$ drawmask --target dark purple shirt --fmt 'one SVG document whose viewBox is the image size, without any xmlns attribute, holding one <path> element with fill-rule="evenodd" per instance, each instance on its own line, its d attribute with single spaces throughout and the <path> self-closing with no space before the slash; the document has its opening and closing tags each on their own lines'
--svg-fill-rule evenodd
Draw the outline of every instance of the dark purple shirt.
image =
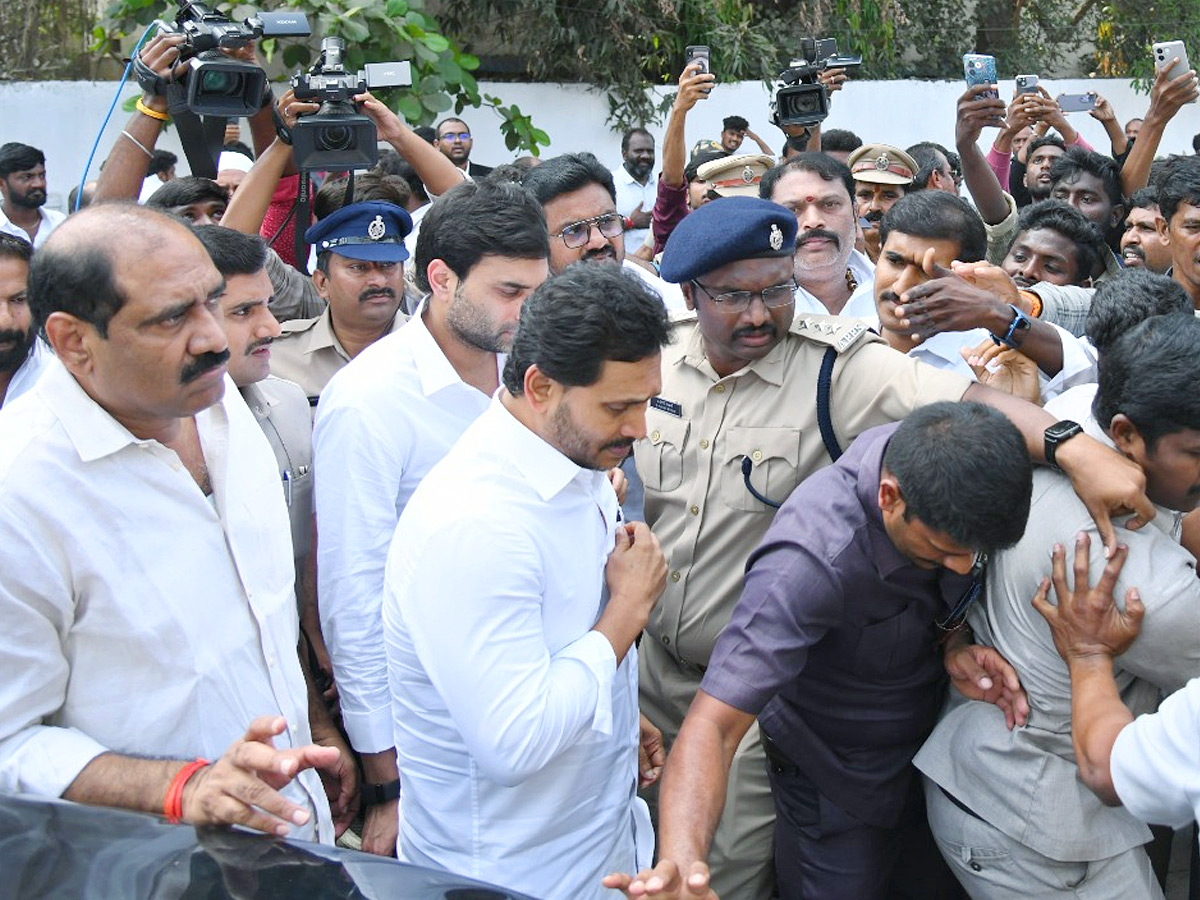
<svg viewBox="0 0 1200 900">
<path fill-rule="evenodd" d="M 878 827 L 892 827 L 898 822 L 913 773 L 910 762 L 934 725 L 944 694 L 944 673 L 935 620 L 943 618 L 972 583 L 970 579 L 944 569 L 922 570 L 900 554 L 886 534 L 877 501 L 883 452 L 898 423 L 864 431 L 837 463 L 815 473 L 799 485 L 782 506 L 760 545 L 749 558 L 744 590 L 730 622 L 717 642 L 701 688 L 721 701 L 758 716 L 761 727 L 827 796 L 850 814 Z"/>
<path fill-rule="evenodd" d="M 654 256 L 662 252 L 668 239 L 675 228 L 689 212 L 688 201 L 688 185 L 686 179 L 681 187 L 674 187 L 667 184 L 660 173 L 657 186 L 656 200 L 652 211 L 652 225 L 654 240 Z"/>
</svg>

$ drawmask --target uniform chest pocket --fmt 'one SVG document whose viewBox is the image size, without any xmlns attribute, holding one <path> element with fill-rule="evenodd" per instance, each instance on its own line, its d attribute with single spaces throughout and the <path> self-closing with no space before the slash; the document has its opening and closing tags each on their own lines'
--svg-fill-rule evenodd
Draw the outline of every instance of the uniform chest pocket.
<svg viewBox="0 0 1200 900">
<path fill-rule="evenodd" d="M 691 422 L 663 414 L 647 416 L 647 436 L 635 446 L 637 469 L 645 487 L 654 491 L 667 492 L 677 489 L 683 481 L 684 467 L 684 449 Z"/>
<path fill-rule="evenodd" d="M 930 614 L 917 603 L 910 603 L 902 612 L 881 621 L 863 627 L 854 654 L 854 672 L 866 678 L 896 678 L 911 674 L 932 660 L 934 651 L 930 632 Z"/>
<path fill-rule="evenodd" d="M 801 430 L 796 428 L 741 426 L 727 429 L 724 436 L 721 496 L 726 505 L 735 509 L 758 512 L 774 512 L 774 508 L 754 497 L 746 486 L 746 478 L 743 472 L 743 459 L 750 459 L 749 479 L 756 492 L 776 504 L 782 504 L 799 482 L 798 464 L 801 444 Z"/>
</svg>

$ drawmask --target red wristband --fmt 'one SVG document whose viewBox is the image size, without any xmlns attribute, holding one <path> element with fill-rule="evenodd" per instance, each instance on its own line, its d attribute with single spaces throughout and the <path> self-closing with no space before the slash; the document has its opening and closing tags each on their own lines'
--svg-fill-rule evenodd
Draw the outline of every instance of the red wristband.
<svg viewBox="0 0 1200 900">
<path fill-rule="evenodd" d="M 179 824 L 182 819 L 182 797 L 185 786 L 198 770 L 211 764 L 203 758 L 198 758 L 184 765 L 174 777 L 167 790 L 163 808 L 164 815 L 171 824 Z"/>
</svg>

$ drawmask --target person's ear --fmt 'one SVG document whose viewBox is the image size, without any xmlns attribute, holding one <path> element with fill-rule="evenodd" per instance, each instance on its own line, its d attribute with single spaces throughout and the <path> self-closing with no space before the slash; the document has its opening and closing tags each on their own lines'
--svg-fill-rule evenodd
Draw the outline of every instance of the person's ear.
<svg viewBox="0 0 1200 900">
<path fill-rule="evenodd" d="M 1118 451 L 1134 462 L 1143 465 L 1147 453 L 1146 444 L 1136 425 L 1123 413 L 1117 413 L 1109 424 L 1108 432 Z"/>
<path fill-rule="evenodd" d="M 76 317 L 64 312 L 53 312 L 47 319 L 45 326 L 46 337 L 56 355 L 73 375 L 82 375 L 90 371 L 92 362 L 92 341 L 101 339 L 98 332 L 91 325 Z"/>
<path fill-rule="evenodd" d="M 436 297 L 448 297 L 453 295 L 457 282 L 457 277 L 451 268 L 446 264 L 444 260 L 436 258 L 430 261 L 426 273 L 431 292 Z"/>
<path fill-rule="evenodd" d="M 1170 236 L 1168 224 L 1163 216 L 1160 214 L 1155 216 L 1155 226 L 1160 240 L 1166 244 L 1170 244 Z"/>
<path fill-rule="evenodd" d="M 327 274 L 319 268 L 315 268 L 311 276 L 314 287 L 321 298 L 328 301 L 329 297 L 329 291 L 328 287 L 329 279 Z"/>
<path fill-rule="evenodd" d="M 534 364 L 527 368 L 523 381 L 523 395 L 530 406 L 535 412 L 543 413 L 547 412 L 561 394 L 563 389 L 561 384 L 544 373 Z"/>
<path fill-rule="evenodd" d="M 1116 204 L 1111 210 L 1109 228 L 1115 228 L 1123 222 L 1125 217 L 1125 208 L 1123 204 Z"/>
<path fill-rule="evenodd" d="M 878 494 L 878 506 L 882 512 L 892 514 L 902 514 L 905 506 L 898 482 L 894 475 L 886 473 L 881 476 Z"/>
<path fill-rule="evenodd" d="M 682 282 L 680 285 L 681 291 L 684 297 L 685 303 L 688 310 L 695 310 L 696 307 L 694 295 L 694 286 L 689 282 Z"/>
</svg>

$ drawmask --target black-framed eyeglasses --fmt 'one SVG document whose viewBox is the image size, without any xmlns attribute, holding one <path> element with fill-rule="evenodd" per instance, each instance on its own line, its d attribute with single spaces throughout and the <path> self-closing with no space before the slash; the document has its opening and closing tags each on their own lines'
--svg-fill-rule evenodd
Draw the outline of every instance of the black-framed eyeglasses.
<svg viewBox="0 0 1200 900">
<path fill-rule="evenodd" d="M 471 140 L 471 132 L 448 132 L 441 135 L 440 140 L 451 141 L 461 141 L 463 142 Z"/>
<path fill-rule="evenodd" d="M 585 246 L 590 239 L 592 226 L 596 227 L 604 238 L 612 238 L 624 233 L 624 223 L 622 217 L 614 212 L 571 223 L 563 227 L 561 231 L 552 236 L 561 238 L 568 249 L 575 249 Z"/>
<path fill-rule="evenodd" d="M 733 291 L 715 294 L 697 280 L 692 279 L 691 283 L 702 291 L 723 311 L 732 313 L 745 311 L 756 297 L 760 297 L 764 305 L 769 308 L 777 308 L 787 306 L 793 303 L 797 284 L 793 281 L 772 286 L 758 292 L 744 291 Z"/>
</svg>

